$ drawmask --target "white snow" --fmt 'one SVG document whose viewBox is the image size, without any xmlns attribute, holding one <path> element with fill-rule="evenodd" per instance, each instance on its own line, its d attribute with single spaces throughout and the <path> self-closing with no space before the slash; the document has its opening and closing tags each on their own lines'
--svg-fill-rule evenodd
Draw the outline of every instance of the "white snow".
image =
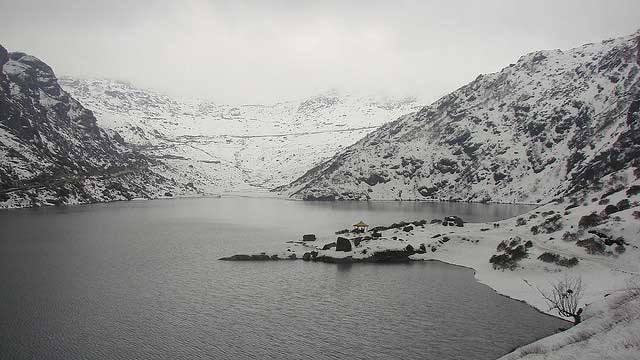
<svg viewBox="0 0 640 360">
<path fill-rule="evenodd" d="M 101 127 L 117 131 L 125 140 L 138 146 L 148 155 L 161 159 L 167 164 L 167 176 L 180 177 L 193 182 L 210 194 L 249 193 L 265 194 L 269 189 L 289 183 L 317 164 L 331 157 L 338 151 L 352 144 L 381 125 L 403 114 L 418 109 L 416 99 L 391 99 L 379 96 L 364 96 L 329 92 L 310 99 L 282 102 L 269 105 L 225 105 L 199 99 L 180 99 L 133 87 L 129 84 L 108 80 L 60 78 L 61 86 L 94 113 Z"/>
</svg>

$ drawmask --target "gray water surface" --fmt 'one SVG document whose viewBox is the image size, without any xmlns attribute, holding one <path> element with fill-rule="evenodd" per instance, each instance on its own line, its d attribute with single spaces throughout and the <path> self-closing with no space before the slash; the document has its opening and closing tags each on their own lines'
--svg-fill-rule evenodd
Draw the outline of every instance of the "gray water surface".
<svg viewBox="0 0 640 360">
<path fill-rule="evenodd" d="M 401 220 L 430 219 L 456 214 L 468 221 L 491 221 L 520 214 L 529 208 L 520 206 L 447 203 L 393 202 L 307 202 L 245 198 L 224 198 L 129 202 L 46 209 L 0 211 L 0 359 L 191 359 L 195 358 L 290 359 L 491 359 L 568 325 L 563 321 L 540 313 L 525 304 L 506 298 L 474 280 L 472 270 L 437 262 L 340 265 L 297 261 L 277 262 L 227 262 L 215 260 L 223 256 L 282 248 L 285 241 L 298 239 L 303 233 L 317 233 L 322 239 L 333 240 L 332 233 L 361 219 L 372 224 L 387 224 Z"/>
</svg>

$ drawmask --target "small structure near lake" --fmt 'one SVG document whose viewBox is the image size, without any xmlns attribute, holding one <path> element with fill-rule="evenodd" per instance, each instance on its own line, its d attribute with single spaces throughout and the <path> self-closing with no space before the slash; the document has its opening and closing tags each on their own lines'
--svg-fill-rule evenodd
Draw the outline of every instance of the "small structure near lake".
<svg viewBox="0 0 640 360">
<path fill-rule="evenodd" d="M 352 226 L 354 227 L 354 232 L 365 232 L 369 226 L 369 225 L 365 223 L 362 220 Z"/>
</svg>

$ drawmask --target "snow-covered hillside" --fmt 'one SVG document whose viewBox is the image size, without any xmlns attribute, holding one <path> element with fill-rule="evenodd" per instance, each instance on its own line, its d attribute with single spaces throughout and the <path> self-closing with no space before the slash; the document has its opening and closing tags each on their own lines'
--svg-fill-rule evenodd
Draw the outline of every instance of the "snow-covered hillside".
<svg viewBox="0 0 640 360">
<path fill-rule="evenodd" d="M 99 127 L 93 114 L 60 88 L 54 73 L 50 67 L 35 57 L 19 52 L 8 53 L 4 47 L 0 46 L 0 208 L 68 204 L 129 199 L 138 197 L 153 198 L 175 194 L 186 195 L 198 193 L 193 185 L 179 182 L 161 175 L 150 169 L 158 165 L 128 147 L 117 134 L 109 134 Z"/>
<path fill-rule="evenodd" d="M 264 192 L 274 187 L 289 183 L 310 168 L 331 157 L 338 151 L 352 144 L 373 130 L 405 113 L 417 110 L 416 99 L 393 99 L 339 94 L 332 92 L 301 101 L 288 101 L 270 105 L 222 105 L 199 99 L 180 99 L 136 88 L 126 83 L 116 81 L 64 78 L 60 80 L 62 87 L 94 113 L 100 126 L 117 131 L 126 141 L 136 145 L 144 154 L 161 161 L 171 169 L 165 176 L 179 176 L 211 193 L 248 192 Z"/>
<path fill-rule="evenodd" d="M 640 155 L 640 145 L 637 120 L 640 103 L 640 63 L 638 42 L 640 32 L 630 36 L 582 46 L 566 51 L 557 50 L 539 51 L 525 55 L 514 64 L 496 73 L 478 76 L 474 81 L 416 112 L 408 114 L 384 126 L 310 171 L 293 183 L 277 190 L 293 197 L 307 199 L 441 199 L 481 201 L 544 203 L 567 191 L 580 187 L 612 171 L 626 167 Z"/>
</svg>

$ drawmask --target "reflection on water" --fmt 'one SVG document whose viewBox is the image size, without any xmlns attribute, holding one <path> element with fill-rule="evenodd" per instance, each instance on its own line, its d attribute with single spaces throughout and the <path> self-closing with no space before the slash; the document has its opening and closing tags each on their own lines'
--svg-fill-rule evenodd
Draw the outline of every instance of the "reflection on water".
<svg viewBox="0 0 640 360">
<path fill-rule="evenodd" d="M 313 231 L 323 239 L 334 239 L 332 232 L 362 219 L 374 225 L 403 220 L 439 218 L 454 213 L 469 221 L 490 221 L 524 212 L 524 207 L 473 204 L 385 202 L 355 203 L 311 203 L 268 199 L 222 198 L 118 203 L 62 208 L 0 212 L 0 315 L 0 358 L 35 358 L 58 359 L 80 358 L 121 359 L 144 358 L 270 358 L 301 359 L 352 358 L 356 359 L 391 358 L 491 359 L 517 346 L 548 334 L 566 323 L 541 314 L 520 302 L 507 299 L 475 281 L 471 270 L 435 262 L 403 264 L 323 264 L 300 262 L 243 263 L 216 261 L 220 256 L 282 247 L 284 242 Z"/>
</svg>

